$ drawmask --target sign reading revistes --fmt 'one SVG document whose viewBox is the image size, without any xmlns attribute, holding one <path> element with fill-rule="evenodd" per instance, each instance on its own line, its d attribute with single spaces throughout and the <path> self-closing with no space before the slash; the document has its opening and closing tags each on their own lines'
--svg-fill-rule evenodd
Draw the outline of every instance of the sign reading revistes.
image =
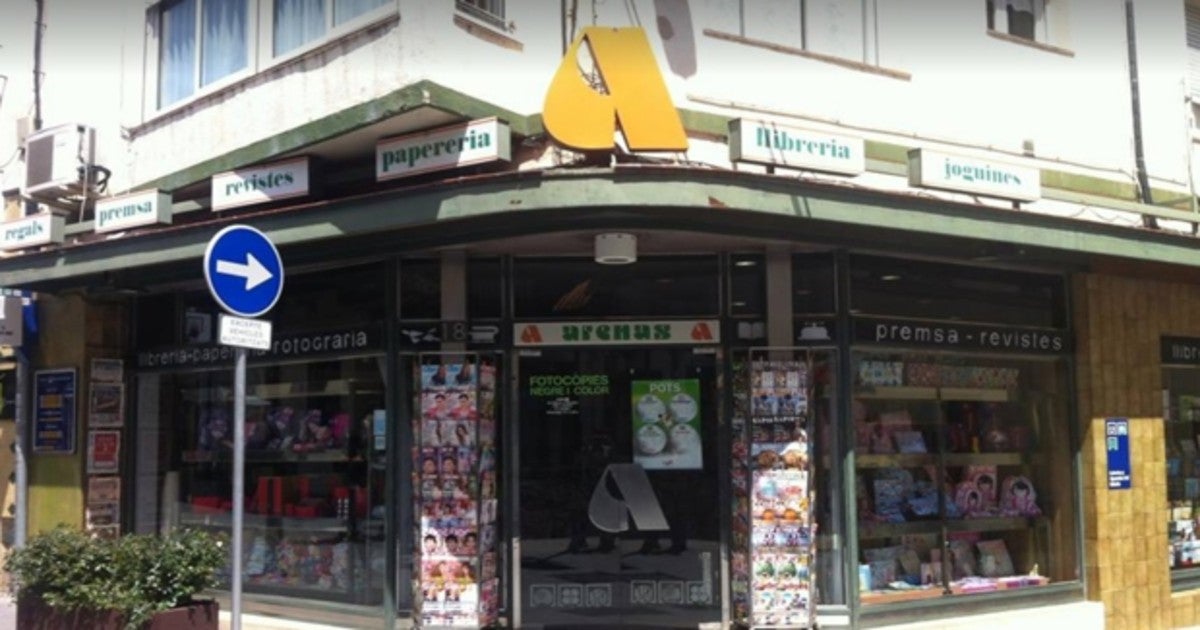
<svg viewBox="0 0 1200 630">
<path fill-rule="evenodd" d="M 221 173 L 213 176 L 211 181 L 212 207 L 213 211 L 305 195 L 309 193 L 309 161 L 307 157 Z"/>
</svg>

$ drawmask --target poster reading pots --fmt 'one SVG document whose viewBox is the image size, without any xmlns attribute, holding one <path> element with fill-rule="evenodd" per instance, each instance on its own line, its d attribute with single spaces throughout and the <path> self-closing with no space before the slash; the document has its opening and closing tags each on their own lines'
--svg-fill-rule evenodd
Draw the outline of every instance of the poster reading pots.
<svg viewBox="0 0 1200 630">
<path fill-rule="evenodd" d="M 634 461 L 647 470 L 678 470 L 699 469 L 703 467 L 702 452 L 699 379 L 680 379 L 675 380 L 631 381 Z"/>
</svg>

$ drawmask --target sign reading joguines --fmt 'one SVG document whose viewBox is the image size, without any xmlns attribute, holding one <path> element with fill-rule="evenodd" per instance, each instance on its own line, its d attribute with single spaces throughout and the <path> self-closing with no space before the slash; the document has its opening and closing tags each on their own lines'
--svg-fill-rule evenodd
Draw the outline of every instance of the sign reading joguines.
<svg viewBox="0 0 1200 630">
<path fill-rule="evenodd" d="M 95 206 L 94 232 L 101 233 L 161 223 L 171 223 L 171 196 L 156 189 L 98 201 Z"/>
<path fill-rule="evenodd" d="M 922 149 L 912 149 L 908 154 L 910 185 L 977 194 L 992 197 L 1022 201 L 1032 201 L 1040 198 L 1040 170 L 989 160 L 973 158 Z"/>
<path fill-rule="evenodd" d="M 514 346 L 603 345 L 634 344 L 662 345 L 673 344 L 710 344 L 719 343 L 719 322 L 715 320 L 680 320 L 673 321 L 593 322 L 581 322 L 559 323 L 552 322 L 520 323 L 514 325 Z"/>
<path fill-rule="evenodd" d="M 863 173 L 865 169 L 864 141 L 860 138 L 845 136 L 746 119 L 738 119 L 730 122 L 730 138 L 729 145 L 731 162 L 744 161 L 786 167 L 855 175 Z"/>
<path fill-rule="evenodd" d="M 306 195 L 309 191 L 309 164 L 308 157 L 221 173 L 213 176 L 211 182 L 211 206 L 213 211 Z"/>
<path fill-rule="evenodd" d="M 868 318 L 857 318 L 853 324 L 855 342 L 876 343 L 894 345 L 1042 354 L 1060 354 L 1071 350 L 1069 338 L 1064 332 L 1056 330 L 1039 330 L 998 326 Z"/>
<path fill-rule="evenodd" d="M 507 161 L 511 159 L 511 136 L 508 125 L 494 118 L 489 118 L 458 125 L 382 140 L 377 144 L 376 167 L 377 181 L 409 176 L 421 173 L 495 161 Z"/>
</svg>

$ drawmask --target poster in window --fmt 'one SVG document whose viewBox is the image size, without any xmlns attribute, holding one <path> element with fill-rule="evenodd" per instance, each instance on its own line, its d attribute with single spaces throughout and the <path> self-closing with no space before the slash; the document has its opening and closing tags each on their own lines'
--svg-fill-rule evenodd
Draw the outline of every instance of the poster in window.
<svg viewBox="0 0 1200 630">
<path fill-rule="evenodd" d="M 75 446 L 77 390 L 77 376 L 75 368 L 41 370 L 35 373 L 34 410 L 33 428 L 34 432 L 33 447 L 34 452 L 44 454 L 70 454 L 75 452 Z"/>
<path fill-rule="evenodd" d="M 634 461 L 647 470 L 694 470 L 703 468 L 701 431 L 700 386 L 698 379 L 679 379 L 675 380 L 632 381 L 631 385 Z"/>
<path fill-rule="evenodd" d="M 124 408 L 123 404 L 124 396 L 123 385 L 119 383 L 97 382 L 92 382 L 90 387 L 89 406 L 89 427 L 95 428 L 106 427 L 120 427 L 123 423 Z"/>
<path fill-rule="evenodd" d="M 101 431 L 89 431 L 87 459 L 87 472 L 92 474 L 113 473 L 119 472 L 120 431 L 101 430 Z"/>
</svg>

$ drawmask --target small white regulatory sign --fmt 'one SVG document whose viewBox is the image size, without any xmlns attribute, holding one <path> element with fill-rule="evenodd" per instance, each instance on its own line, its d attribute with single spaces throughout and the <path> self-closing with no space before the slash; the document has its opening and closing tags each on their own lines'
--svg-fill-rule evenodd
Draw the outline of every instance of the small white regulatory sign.
<svg viewBox="0 0 1200 630">
<path fill-rule="evenodd" d="M 267 351 L 271 348 L 272 334 L 272 325 L 270 321 L 237 317 L 220 314 L 219 319 L 219 343 L 226 345 Z"/>
</svg>

